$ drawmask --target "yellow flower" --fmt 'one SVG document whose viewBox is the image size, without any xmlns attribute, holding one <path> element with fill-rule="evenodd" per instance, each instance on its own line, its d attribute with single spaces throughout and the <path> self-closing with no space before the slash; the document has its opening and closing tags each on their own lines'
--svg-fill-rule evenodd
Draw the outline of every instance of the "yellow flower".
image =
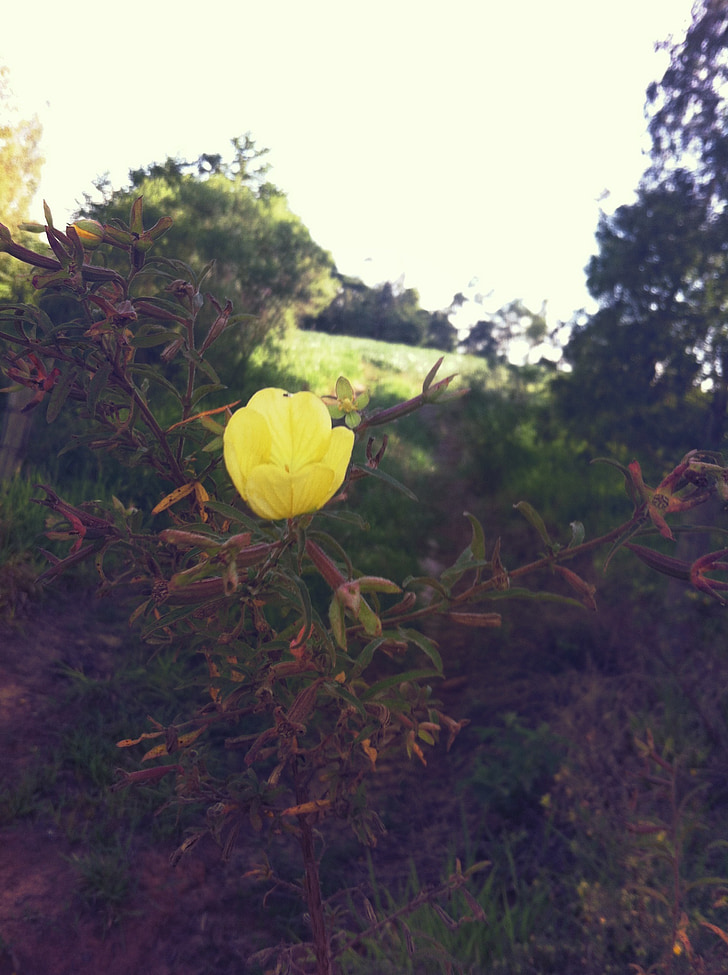
<svg viewBox="0 0 728 975">
<path fill-rule="evenodd" d="M 269 521 L 288 518 L 320 509 L 333 495 L 344 481 L 354 442 L 353 432 L 345 427 L 332 428 L 329 413 L 323 402 L 312 393 L 304 391 L 291 395 L 278 388 L 265 388 L 255 393 L 246 406 L 235 412 L 226 426 L 223 439 L 225 464 L 235 487 L 254 512 Z"/>
</svg>

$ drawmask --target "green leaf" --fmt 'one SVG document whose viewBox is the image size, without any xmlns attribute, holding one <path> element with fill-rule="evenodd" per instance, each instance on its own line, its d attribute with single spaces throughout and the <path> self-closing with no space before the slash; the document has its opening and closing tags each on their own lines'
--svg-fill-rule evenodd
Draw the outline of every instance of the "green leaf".
<svg viewBox="0 0 728 975">
<path fill-rule="evenodd" d="M 143 325 L 133 337 L 130 344 L 136 348 L 150 348 L 167 342 L 174 341 L 180 338 L 180 333 L 171 329 L 163 328 L 145 328 Z"/>
<path fill-rule="evenodd" d="M 640 500 L 636 492 L 631 472 L 620 463 L 610 458 L 600 457 L 593 459 L 590 463 L 594 464 L 599 463 L 603 463 L 613 467 L 621 472 L 625 480 L 625 489 L 635 507 L 639 507 Z"/>
<path fill-rule="evenodd" d="M 132 373 L 149 381 L 154 382 L 161 386 L 174 395 L 175 399 L 180 401 L 181 397 L 176 387 L 160 373 L 156 367 L 149 366 L 135 363 L 130 369 Z"/>
<path fill-rule="evenodd" d="M 92 417 L 95 415 L 96 404 L 101 393 L 106 387 L 110 375 L 112 371 L 112 367 L 111 363 L 105 362 L 97 369 L 90 382 L 87 393 L 87 404 L 89 412 Z"/>
<path fill-rule="evenodd" d="M 390 580 L 383 577 L 367 576 L 361 576 L 356 580 L 359 586 L 360 592 L 378 592 L 392 594 L 396 594 L 401 592 L 400 586 Z"/>
<path fill-rule="evenodd" d="M 414 586 L 433 589 L 435 591 L 448 598 L 450 594 L 449 589 L 444 587 L 439 579 L 429 576 L 420 576 L 416 577 L 411 575 L 406 577 L 402 584 L 403 588 L 409 590 Z"/>
<path fill-rule="evenodd" d="M 370 664 L 377 649 L 389 639 L 396 638 L 396 634 L 392 633 L 385 633 L 367 643 L 358 656 L 348 680 L 352 681 L 359 677 Z"/>
<path fill-rule="evenodd" d="M 201 385 L 194 391 L 191 402 L 193 406 L 206 396 L 225 389 L 226 388 L 223 384 L 217 383 L 210 383 L 212 384 Z"/>
<path fill-rule="evenodd" d="M 312 625 L 313 611 L 309 590 L 305 582 L 296 575 L 288 576 L 294 584 L 299 596 L 301 608 L 303 615 L 303 622 L 302 626 L 305 633 L 310 633 Z"/>
<path fill-rule="evenodd" d="M 365 632 L 370 636 L 377 636 L 381 635 L 382 629 L 381 621 L 364 598 L 361 598 L 357 615 L 358 620 L 364 628 Z"/>
<path fill-rule="evenodd" d="M 217 436 L 202 447 L 202 452 L 210 453 L 222 451 L 223 447 L 223 440 L 222 436 Z"/>
<path fill-rule="evenodd" d="M 490 590 L 480 594 L 481 598 L 488 601 L 515 599 L 521 599 L 538 602 L 556 603 L 584 609 L 584 604 L 579 600 L 552 592 L 534 591 L 523 588 L 512 588 L 505 590 Z"/>
<path fill-rule="evenodd" d="M 606 571 L 612 559 L 619 549 L 623 547 L 629 540 L 631 538 L 638 534 L 642 534 L 639 527 L 630 527 L 621 535 L 617 539 L 612 546 L 604 562 L 604 571 Z"/>
<path fill-rule="evenodd" d="M 530 503 L 523 501 L 517 503 L 513 506 L 515 510 L 519 511 L 539 534 L 543 542 L 551 552 L 553 549 L 553 545 L 544 522 L 540 515 Z"/>
<path fill-rule="evenodd" d="M 417 630 L 409 628 L 400 628 L 399 632 L 403 635 L 402 636 L 422 650 L 440 674 L 443 672 L 442 659 L 435 643 Z"/>
<path fill-rule="evenodd" d="M 153 295 L 143 297 L 144 303 L 158 308 L 161 312 L 165 312 L 169 315 L 173 315 L 186 320 L 190 317 L 183 304 Z M 149 259 L 146 263 L 146 267 L 150 268 L 155 262 Z M 146 310 L 141 313 L 147 315 Z"/>
<path fill-rule="evenodd" d="M 343 650 L 347 650 L 346 633 L 346 628 L 344 616 L 344 608 L 335 593 L 329 605 L 329 619 L 332 631 L 337 644 Z"/>
<path fill-rule="evenodd" d="M 485 541 L 482 526 L 477 518 L 467 511 L 464 513 L 470 522 L 472 531 L 472 537 L 470 545 L 470 550 L 474 559 L 482 562 L 485 558 Z"/>
<path fill-rule="evenodd" d="M 198 610 L 200 605 L 199 603 L 194 603 L 168 612 L 162 615 L 158 618 L 154 618 L 142 631 L 142 639 L 146 640 L 153 634 L 159 630 L 172 626 L 186 618 L 194 617 Z"/>
<path fill-rule="evenodd" d="M 445 357 L 441 356 L 428 373 L 423 383 L 422 392 L 426 393 L 430 387 Z"/>
<path fill-rule="evenodd" d="M 447 589 L 447 593 L 451 592 L 455 584 L 469 571 L 477 571 L 490 568 L 492 565 L 492 560 L 472 560 L 467 557 L 471 551 L 468 548 L 465 553 L 461 554 L 457 562 L 452 566 L 442 571 L 440 575 L 440 581 Z"/>
<path fill-rule="evenodd" d="M 353 526 L 363 531 L 369 531 L 371 526 L 358 512 L 343 510 L 345 509 L 338 510 L 331 508 L 324 508 L 316 514 L 319 519 L 324 518 L 340 522 L 347 525 Z"/>
<path fill-rule="evenodd" d="M 222 384 L 218 375 L 212 366 L 207 360 L 196 357 L 196 363 L 201 372 L 205 374 L 210 379 L 212 384 L 215 384 L 225 388 L 223 384 Z"/>
<path fill-rule="evenodd" d="M 205 280 L 212 271 L 215 266 L 216 262 L 214 258 L 206 264 L 199 274 L 197 281 L 196 286 L 198 290 L 200 289 Z"/>
<path fill-rule="evenodd" d="M 77 368 L 69 368 L 59 379 L 53 387 L 50 397 L 46 414 L 46 419 L 49 424 L 55 421 L 70 393 L 72 387 L 77 377 L 78 373 Z"/>
<path fill-rule="evenodd" d="M 348 691 L 339 682 L 331 681 L 326 683 L 326 688 L 333 694 L 345 700 L 359 712 L 363 718 L 367 718 L 367 713 L 363 705 L 355 695 Z"/>
<path fill-rule="evenodd" d="M 257 530 L 260 526 L 257 522 L 236 508 L 222 502 L 210 500 L 205 502 L 205 507 L 221 515 L 226 519 L 235 524 L 240 524 L 248 528 Z"/>
<path fill-rule="evenodd" d="M 368 475 L 381 479 L 402 493 L 411 500 L 418 501 L 417 496 L 407 487 L 390 475 L 386 473 L 379 468 L 359 468 Z"/>
<path fill-rule="evenodd" d="M 383 679 L 373 684 L 361 695 L 361 700 L 366 701 L 371 700 L 381 693 L 406 682 L 418 683 L 428 679 L 442 677 L 438 671 L 428 668 L 420 668 L 407 671 Z"/>
</svg>

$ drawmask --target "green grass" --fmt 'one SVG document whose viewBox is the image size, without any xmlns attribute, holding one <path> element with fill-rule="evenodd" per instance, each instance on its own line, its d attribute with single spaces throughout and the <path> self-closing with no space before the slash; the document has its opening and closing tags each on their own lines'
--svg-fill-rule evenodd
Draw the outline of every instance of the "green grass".
<svg viewBox="0 0 728 975">
<path fill-rule="evenodd" d="M 307 388 L 321 395 L 332 393 L 338 376 L 345 375 L 356 389 L 368 388 L 372 396 L 371 408 L 376 409 L 421 393 L 423 381 L 442 353 L 434 349 L 392 344 L 369 339 L 293 330 L 281 337 L 273 338 L 254 353 L 251 359 L 249 381 L 255 388 L 275 382 L 292 391 Z M 469 377 L 484 377 L 487 372 L 486 363 L 479 356 L 446 354 L 437 376 L 438 380 L 456 372 L 465 386 Z M 503 380 L 499 372 L 490 376 L 493 384 Z"/>
<path fill-rule="evenodd" d="M 35 551 L 43 529 L 44 519 L 43 509 L 30 501 L 34 493 L 33 477 L 29 475 L 20 475 L 7 482 L 0 484 L 0 620 L 13 620 L 26 611 L 33 600 L 38 598 L 39 592 L 34 580 L 41 570 L 43 560 Z"/>
</svg>

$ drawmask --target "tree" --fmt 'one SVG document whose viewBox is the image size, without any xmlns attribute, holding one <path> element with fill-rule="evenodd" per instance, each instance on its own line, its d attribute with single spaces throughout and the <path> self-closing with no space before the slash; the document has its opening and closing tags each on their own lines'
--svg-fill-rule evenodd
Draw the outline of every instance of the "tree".
<svg viewBox="0 0 728 975">
<path fill-rule="evenodd" d="M 332 302 L 319 314 L 305 318 L 304 327 L 323 332 L 368 337 L 388 342 L 428 346 L 450 351 L 455 347 L 456 333 L 444 312 L 432 313 L 420 307 L 417 289 L 405 289 L 401 281 L 383 283 L 373 288 L 367 286 L 359 279 L 340 275 L 338 293 Z"/>
<path fill-rule="evenodd" d="M 305 315 L 315 314 L 329 303 L 335 294 L 332 257 L 314 242 L 301 219 L 290 211 L 285 195 L 265 178 L 267 168 L 258 162 L 267 150 L 258 150 L 249 135 L 233 140 L 234 158 L 227 164 L 219 155 L 203 154 L 193 163 L 172 159 L 129 173 L 129 187 L 114 191 L 103 181 L 98 184 L 103 199 L 97 203 L 87 197 L 82 216 L 102 221 L 127 220 L 132 201 L 141 194 L 150 223 L 169 213 L 174 219 L 173 231 L 159 242 L 158 254 L 170 254 L 194 267 L 201 268 L 214 259 L 214 265 L 204 285 L 208 290 L 232 301 L 236 312 L 252 316 L 247 328 L 237 331 L 234 351 L 229 343 L 216 364 L 224 369 L 233 353 L 244 360 L 270 329 L 296 324 Z"/>
<path fill-rule="evenodd" d="M 18 226 L 27 216 L 39 182 L 43 160 L 40 150 L 41 126 L 36 115 L 29 119 L 21 118 L 14 103 L 7 67 L 0 65 L 0 220 L 17 237 Z M 31 418 L 23 409 L 30 397 L 24 388 L 9 393 L 3 409 L 0 433 L 0 482 L 10 477 L 19 467 L 23 449 L 29 433 Z M 0 252 L 0 300 L 12 301 L 29 300 L 31 296 L 25 275 L 18 274 L 17 264 Z"/>
<path fill-rule="evenodd" d="M 637 202 L 601 218 L 597 234 L 599 253 L 591 259 L 587 268 L 587 287 L 600 306 L 595 314 L 576 323 L 564 355 L 574 371 L 557 382 L 554 389 L 563 414 L 578 432 L 598 448 L 625 446 L 631 450 L 658 443 L 688 450 L 698 438 L 703 446 L 718 446 L 721 432 L 721 392 L 725 353 L 721 346 L 724 287 L 713 269 L 704 202 L 695 194 L 692 175 L 681 171 L 666 186 L 640 189 Z M 715 417 L 705 418 L 706 398 L 700 394 L 701 384 L 713 386 Z"/>
<path fill-rule="evenodd" d="M 695 0 L 691 25 L 683 39 L 677 43 L 665 42 L 662 47 L 670 52 L 670 63 L 661 80 L 650 85 L 647 91 L 647 107 L 650 118 L 649 129 L 652 139 L 652 166 L 647 178 L 653 182 L 661 181 L 667 173 L 688 163 L 704 193 L 711 196 L 716 207 L 728 200 L 728 116 L 726 112 L 726 85 L 728 81 L 728 4 L 723 0 Z"/>
<path fill-rule="evenodd" d="M 20 223 L 27 219 L 30 206 L 38 186 L 43 160 L 40 150 L 42 128 L 37 116 L 27 119 L 20 116 L 15 104 L 7 67 L 0 65 L 0 220 L 15 234 Z M 7 300 L 17 298 L 17 268 L 0 253 L 0 298 Z"/>
<path fill-rule="evenodd" d="M 538 314 L 533 312 L 520 300 L 513 300 L 488 317 L 480 320 L 474 324 L 461 344 L 463 350 L 471 354 L 481 355 L 492 365 L 505 361 L 516 343 L 525 343 L 530 350 L 537 349 L 548 338 L 548 329 L 545 316 L 545 302 Z"/>
<path fill-rule="evenodd" d="M 563 416 L 601 447 L 612 435 L 633 450 L 646 442 L 667 445 L 666 432 L 673 446 L 719 448 L 725 435 L 728 398 L 728 284 L 726 273 L 728 246 L 728 107 L 725 96 L 728 73 L 728 7 L 713 0 L 699 0 L 694 9 L 694 21 L 682 42 L 670 46 L 671 62 L 661 81 L 650 85 L 647 95 L 653 144 L 651 165 L 640 183 L 636 203 L 601 217 L 597 234 L 599 250 L 587 267 L 587 284 L 600 309 L 577 326 L 564 353 L 574 372 L 556 385 Z"/>
</svg>

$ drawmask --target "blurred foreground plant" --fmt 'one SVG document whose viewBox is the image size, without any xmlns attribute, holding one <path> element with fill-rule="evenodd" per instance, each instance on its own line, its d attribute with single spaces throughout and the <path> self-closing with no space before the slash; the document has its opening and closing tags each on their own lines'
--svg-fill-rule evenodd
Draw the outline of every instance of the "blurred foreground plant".
<svg viewBox="0 0 728 975">
<path fill-rule="evenodd" d="M 94 560 L 102 596 L 124 586 L 138 597 L 131 618 L 149 643 L 174 655 L 180 675 L 201 685 L 203 699 L 195 713 L 170 725 L 157 722 L 119 747 L 144 746 L 141 770 L 122 774 L 116 789 L 175 777 L 176 802 L 204 807 L 204 818 L 175 853 L 175 862 L 205 835 L 212 835 L 228 858 L 241 832 L 260 836 L 261 860 L 249 873 L 275 888 L 295 889 L 306 901 L 313 943 L 278 951 L 277 971 L 330 973 L 354 941 L 339 929 L 322 896 L 316 838 L 328 819 L 345 819 L 362 841 L 373 843 L 381 827 L 365 788 L 382 755 L 397 748 L 421 764 L 443 733 L 448 749 L 466 722 L 445 715 L 434 690 L 444 671 L 439 648 L 419 627 L 434 616 L 454 626 L 494 628 L 502 621 L 496 604 L 515 599 L 554 601 L 595 610 L 595 587 L 565 563 L 609 545 L 609 559 L 623 545 L 659 572 L 676 575 L 722 601 L 724 550 L 688 565 L 633 540 L 655 534 L 673 537 L 664 517 L 728 494 L 728 473 L 719 455 L 691 452 L 655 490 L 645 487 L 638 464 L 621 469 L 634 507 L 629 519 L 602 537 L 586 541 L 576 521 L 567 545 L 552 539 L 540 515 L 527 501 L 515 505 L 540 538 L 541 552 L 532 562 L 508 571 L 497 540 L 488 552 L 481 523 L 470 513 L 471 542 L 441 575 L 395 580 L 360 574 L 334 538 L 322 528 L 323 516 L 360 524 L 356 513 L 342 508 L 351 482 L 369 476 L 393 480 L 381 467 L 388 438 L 378 446 L 370 431 L 432 403 L 442 403 L 465 392 L 449 390 L 453 376 L 437 381 L 438 360 L 416 398 L 381 411 L 369 409 L 369 393 L 355 394 L 350 380 L 339 376 L 329 410 L 313 393 L 262 389 L 240 410 L 237 401 L 219 404 L 224 388 L 205 355 L 229 330 L 244 327 L 246 318 L 202 290 L 205 277 L 177 261 L 153 258 L 153 243 L 172 226 L 168 217 L 145 230 L 141 197 L 132 206 L 128 227 L 83 221 L 59 231 L 46 207 L 46 225 L 29 228 L 44 233 L 51 251 L 42 254 L 20 246 L 0 224 L 0 248 L 31 268 L 32 284 L 43 293 L 61 292 L 75 301 L 75 311 L 56 322 L 35 305 L 0 306 L 3 369 L 13 388 L 25 387 L 32 393 L 27 409 L 43 409 L 50 424 L 65 406 L 75 405 L 78 427 L 74 442 L 154 471 L 160 496 L 150 512 L 120 501 L 72 506 L 48 485 L 38 502 L 49 510 L 47 537 L 69 547 L 61 556 L 47 552 L 46 583 L 82 561 Z M 299 846 L 303 869 L 301 882 L 293 885 L 278 874 L 262 851 L 270 840 Z M 473 920 L 482 919 L 466 883 L 484 864 L 474 864 L 425 896 L 461 891 Z M 391 919 L 365 917 L 363 931 L 387 924 L 411 946 L 402 908 Z M 109 247 L 126 252 L 129 268 L 124 275 L 105 266 L 102 252 Z M 526 588 L 523 581 L 540 573 L 558 586 Z"/>
</svg>

